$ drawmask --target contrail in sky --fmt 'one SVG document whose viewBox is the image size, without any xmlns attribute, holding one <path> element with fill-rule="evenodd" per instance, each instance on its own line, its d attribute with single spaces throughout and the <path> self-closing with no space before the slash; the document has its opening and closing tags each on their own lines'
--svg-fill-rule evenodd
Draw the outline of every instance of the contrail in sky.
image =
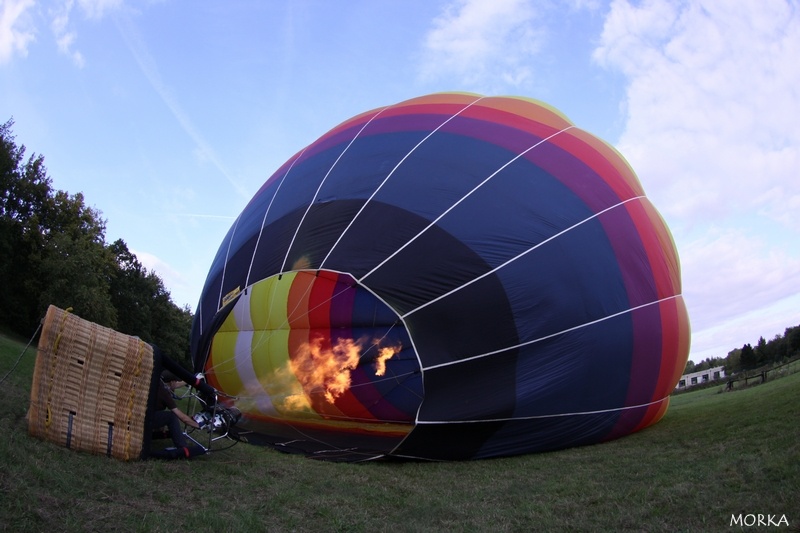
<svg viewBox="0 0 800 533">
<path fill-rule="evenodd" d="M 233 187 L 236 192 L 245 199 L 250 199 L 252 193 L 248 191 L 230 175 L 221 162 L 214 151 L 197 130 L 189 118 L 163 82 L 160 75 L 156 64 L 138 33 L 128 17 L 121 15 L 114 18 L 125 42 L 135 59 L 140 69 L 152 87 L 167 106 L 182 128 L 198 147 L 202 153 L 225 177 Z"/>
<path fill-rule="evenodd" d="M 219 215 L 207 214 L 185 213 L 171 213 L 172 216 L 192 218 L 222 219 L 229 220 L 235 220 L 237 216 Z"/>
</svg>

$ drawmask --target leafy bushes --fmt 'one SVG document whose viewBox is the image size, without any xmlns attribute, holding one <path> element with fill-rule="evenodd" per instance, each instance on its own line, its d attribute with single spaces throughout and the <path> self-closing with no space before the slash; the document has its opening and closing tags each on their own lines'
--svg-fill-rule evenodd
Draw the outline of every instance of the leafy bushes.
<svg viewBox="0 0 800 533">
<path fill-rule="evenodd" d="M 109 244 L 105 242 L 106 223 L 101 212 L 86 204 L 82 193 L 70 194 L 53 188 L 41 155 L 33 154 L 25 161 L 25 146 L 16 144 L 12 118 L 0 126 L 0 281 L 0 326 L 20 335 L 30 336 L 50 304 L 64 308 L 71 307 L 76 314 L 86 319 L 155 344 L 173 357 L 189 365 L 189 335 L 193 313 L 187 308 L 180 308 L 173 303 L 161 279 L 153 272 L 148 272 L 121 239 Z"/>
</svg>

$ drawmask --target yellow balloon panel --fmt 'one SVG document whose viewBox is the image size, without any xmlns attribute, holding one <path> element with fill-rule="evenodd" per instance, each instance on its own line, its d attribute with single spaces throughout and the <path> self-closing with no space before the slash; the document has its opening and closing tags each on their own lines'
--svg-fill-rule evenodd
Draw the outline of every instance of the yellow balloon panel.
<svg viewBox="0 0 800 533">
<path fill-rule="evenodd" d="M 210 364 L 205 373 L 212 373 L 219 386 L 220 389 L 231 395 L 239 395 L 244 388 L 242 381 L 236 368 L 236 346 L 239 334 L 238 332 L 224 331 L 219 331 L 214 337 L 212 343 L 212 355 L 210 359 Z"/>
<path fill-rule="evenodd" d="M 251 355 L 253 367 L 256 376 L 264 391 L 269 397 L 272 405 L 278 413 L 288 416 L 301 416 L 305 418 L 310 415 L 317 416 L 310 406 L 301 384 L 296 378 L 292 370 L 288 350 L 288 346 L 290 331 L 285 329 L 272 331 L 257 331 L 253 334 Z"/>
<path fill-rule="evenodd" d="M 288 329 L 289 325 L 286 306 L 287 298 L 295 275 L 290 273 L 280 277 L 273 277 L 256 284 L 250 288 L 249 298 L 250 322 L 254 331 Z"/>
</svg>

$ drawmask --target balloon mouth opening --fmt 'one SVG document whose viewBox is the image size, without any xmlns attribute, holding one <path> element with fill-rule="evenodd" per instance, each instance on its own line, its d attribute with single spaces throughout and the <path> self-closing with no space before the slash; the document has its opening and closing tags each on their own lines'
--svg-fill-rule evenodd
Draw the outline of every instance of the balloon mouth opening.
<svg viewBox="0 0 800 533">
<path fill-rule="evenodd" d="M 290 423 L 336 430 L 373 431 L 402 435 L 412 429 L 422 397 L 422 382 L 419 361 L 405 325 L 396 312 L 348 274 L 323 270 L 302 270 L 281 273 L 257 282 L 244 290 L 213 338 L 205 372 L 210 384 L 232 397 L 246 422 L 275 424 Z"/>
</svg>

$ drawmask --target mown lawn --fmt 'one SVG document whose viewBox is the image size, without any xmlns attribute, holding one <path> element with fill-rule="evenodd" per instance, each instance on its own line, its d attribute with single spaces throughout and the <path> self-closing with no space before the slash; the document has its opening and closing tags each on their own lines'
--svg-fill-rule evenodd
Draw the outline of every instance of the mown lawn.
<svg viewBox="0 0 800 533">
<path fill-rule="evenodd" d="M 727 394 L 715 388 L 675 396 L 668 414 L 659 424 L 631 436 L 608 443 L 550 453 L 482 461 L 443 463 L 325 463 L 244 444 L 189 461 L 128 463 L 76 452 L 28 436 L 26 417 L 35 352 L 32 348 L 0 386 L 3 402 L 0 427 L 0 531 L 355 531 L 726 531 L 757 528 L 731 526 L 732 516 L 769 515 L 782 524 L 760 529 L 800 531 L 800 373 Z M 25 344 L 0 335 L 0 378 L 11 369 Z"/>
</svg>

